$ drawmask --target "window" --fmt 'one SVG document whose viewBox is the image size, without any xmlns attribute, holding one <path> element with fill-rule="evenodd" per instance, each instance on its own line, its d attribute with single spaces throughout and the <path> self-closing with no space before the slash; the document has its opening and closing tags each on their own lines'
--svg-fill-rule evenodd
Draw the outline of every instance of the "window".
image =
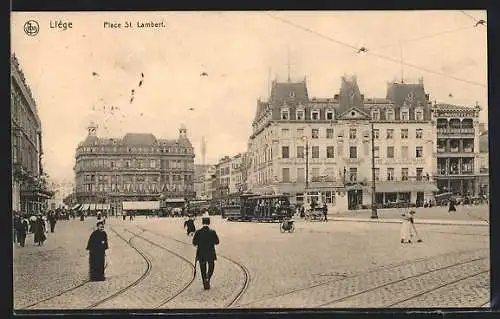
<svg viewBox="0 0 500 319">
<path fill-rule="evenodd" d="M 387 168 L 387 181 L 393 181 L 394 179 L 394 168 Z"/>
<path fill-rule="evenodd" d="M 281 113 L 281 119 L 284 120 L 288 120 L 289 118 L 289 114 L 288 110 L 282 110 Z"/>
<path fill-rule="evenodd" d="M 401 171 L 402 181 L 406 181 L 408 180 L 409 172 L 408 168 L 402 168 Z"/>
<path fill-rule="evenodd" d="M 372 119 L 375 120 L 380 120 L 380 111 L 378 110 L 373 110 L 372 113 Z"/>
<path fill-rule="evenodd" d="M 388 146 L 387 149 L 387 158 L 394 158 L 394 146 Z"/>
<path fill-rule="evenodd" d="M 416 158 L 419 158 L 423 157 L 423 147 L 419 146 L 417 146 L 416 149 Z"/>
<path fill-rule="evenodd" d="M 374 129 L 373 131 L 374 139 L 379 139 L 379 129 Z"/>
<path fill-rule="evenodd" d="M 319 146 L 312 146 L 312 158 L 319 158 Z"/>
<path fill-rule="evenodd" d="M 402 146 L 401 149 L 401 157 L 404 159 L 408 159 L 409 151 L 408 146 Z"/>
<path fill-rule="evenodd" d="M 423 168 L 416 168 L 416 179 L 417 181 L 421 181 L 422 179 L 423 172 Z"/>
<path fill-rule="evenodd" d="M 304 180 L 305 182 L 305 169 L 303 168 L 297 168 L 297 181 L 303 182 Z"/>
<path fill-rule="evenodd" d="M 418 139 L 422 139 L 423 137 L 423 129 L 416 129 L 416 138 Z"/>
<path fill-rule="evenodd" d="M 288 137 L 289 135 L 289 129 L 283 128 L 281 131 L 282 138 L 283 137 Z"/>
<path fill-rule="evenodd" d="M 380 154 L 379 147 L 380 146 L 374 146 L 374 158 L 378 158 L 380 157 L 379 152 Z"/>
<path fill-rule="evenodd" d="M 334 130 L 331 128 L 327 128 L 326 131 L 326 137 L 330 139 L 334 137 Z"/>
<path fill-rule="evenodd" d="M 297 110 L 296 113 L 296 119 L 299 120 L 304 120 L 304 111 L 302 110 Z"/>
<path fill-rule="evenodd" d="M 319 129 L 312 129 L 312 138 L 314 139 L 318 139 L 319 137 Z"/>
<path fill-rule="evenodd" d="M 415 119 L 418 121 L 422 121 L 423 119 L 423 111 L 419 110 L 415 111 Z"/>
<path fill-rule="evenodd" d="M 401 138 L 404 139 L 408 139 L 408 129 L 401 129 Z"/>
<path fill-rule="evenodd" d="M 282 146 L 282 158 L 289 158 L 289 147 L 287 146 Z"/>
<path fill-rule="evenodd" d="M 357 158 L 357 147 L 355 146 L 351 146 L 350 149 L 350 158 L 353 159 Z"/>
<path fill-rule="evenodd" d="M 296 157 L 299 158 L 304 158 L 304 146 L 297 146 L 297 152 Z"/>
<path fill-rule="evenodd" d="M 387 129 L 386 134 L 386 139 L 393 139 L 394 131 L 393 129 Z"/>
<path fill-rule="evenodd" d="M 356 129 L 350 129 L 349 132 L 349 138 L 352 139 L 356 139 L 356 133 L 357 135 Z"/>
<path fill-rule="evenodd" d="M 350 168 L 349 171 L 349 181 L 352 182 L 356 182 L 357 180 L 357 168 Z"/>
<path fill-rule="evenodd" d="M 302 128 L 300 128 L 296 130 L 297 136 L 298 138 L 302 138 L 304 135 L 304 129 Z"/>
<path fill-rule="evenodd" d="M 374 171 L 375 175 L 374 173 L 375 177 L 375 181 L 379 181 L 380 179 L 380 170 L 379 168 L 375 168 Z"/>
<path fill-rule="evenodd" d="M 290 169 L 288 168 L 282 168 L 282 181 L 285 182 L 289 182 L 290 180 Z"/>
<path fill-rule="evenodd" d="M 326 150 L 327 156 L 327 158 L 334 158 L 334 147 L 332 146 L 327 146 Z"/>
<path fill-rule="evenodd" d="M 150 165 L 151 168 L 156 168 L 156 160 L 151 160 Z"/>
<path fill-rule="evenodd" d="M 316 167 L 314 168 L 312 168 L 312 176 L 315 180 L 316 179 L 319 177 L 320 173 L 320 169 Z"/>
<path fill-rule="evenodd" d="M 390 109 L 386 111 L 386 119 L 389 121 L 393 121 L 394 119 L 394 111 L 391 109 Z"/>
<path fill-rule="evenodd" d="M 312 111 L 311 114 L 311 119 L 314 120 L 319 120 L 319 113 L 320 115 L 319 111 Z"/>
<path fill-rule="evenodd" d="M 291 98 L 295 97 L 295 92 L 291 91 L 289 94 L 289 95 Z"/>
<path fill-rule="evenodd" d="M 410 120 L 409 119 L 409 111 L 407 110 L 402 110 L 400 116 L 401 114 L 401 120 L 406 121 Z"/>
<path fill-rule="evenodd" d="M 328 120 L 332 120 L 334 119 L 334 115 L 333 111 L 326 111 L 326 119 Z"/>
</svg>

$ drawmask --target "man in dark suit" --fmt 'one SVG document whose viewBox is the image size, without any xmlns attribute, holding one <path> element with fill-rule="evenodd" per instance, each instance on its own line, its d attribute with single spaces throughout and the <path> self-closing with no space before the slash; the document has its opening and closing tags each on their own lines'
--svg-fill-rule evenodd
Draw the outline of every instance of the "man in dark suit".
<svg viewBox="0 0 500 319">
<path fill-rule="evenodd" d="M 214 271 L 215 261 L 217 258 L 215 249 L 215 245 L 219 245 L 219 239 L 217 235 L 216 231 L 209 228 L 210 221 L 210 217 L 202 217 L 202 223 L 203 227 L 195 232 L 193 239 L 193 245 L 197 246 L 196 259 L 200 263 L 200 268 L 204 289 L 206 290 L 210 289 L 210 280 L 212 276 Z M 207 263 L 208 265 L 208 273 L 207 270 Z"/>
</svg>

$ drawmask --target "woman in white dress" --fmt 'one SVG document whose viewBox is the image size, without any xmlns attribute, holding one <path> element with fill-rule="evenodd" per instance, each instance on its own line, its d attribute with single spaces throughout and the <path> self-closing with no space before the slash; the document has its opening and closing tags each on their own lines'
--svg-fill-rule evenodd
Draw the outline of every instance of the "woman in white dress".
<svg viewBox="0 0 500 319">
<path fill-rule="evenodd" d="M 401 239 L 401 243 L 411 243 L 411 222 L 410 218 L 406 213 L 402 213 L 402 222 L 400 234 Z"/>
<path fill-rule="evenodd" d="M 48 219 L 46 215 L 43 215 L 42 220 L 43 218 L 45 229 L 45 233 L 48 233 L 49 231 L 49 223 Z"/>
</svg>

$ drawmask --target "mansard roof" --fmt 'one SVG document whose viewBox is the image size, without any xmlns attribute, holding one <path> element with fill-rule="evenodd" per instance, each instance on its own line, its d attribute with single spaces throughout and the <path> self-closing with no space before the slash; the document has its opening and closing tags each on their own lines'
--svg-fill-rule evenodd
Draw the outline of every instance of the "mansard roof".
<svg viewBox="0 0 500 319">
<path fill-rule="evenodd" d="M 297 82 L 281 82 L 273 81 L 271 91 L 270 102 L 274 103 L 283 101 L 284 100 L 291 103 L 296 102 L 300 102 L 304 103 L 309 100 L 306 81 Z"/>
<path fill-rule="evenodd" d="M 125 145 L 136 146 L 152 146 L 157 145 L 157 141 L 154 135 L 150 133 L 127 133 L 123 138 L 123 142 Z"/>
<path fill-rule="evenodd" d="M 427 103 L 428 98 L 427 98 L 423 83 L 414 84 L 400 83 L 390 83 L 388 85 L 386 99 L 393 101 L 397 107 L 403 106 L 406 102 L 411 107 L 421 106 L 425 106 Z"/>
</svg>

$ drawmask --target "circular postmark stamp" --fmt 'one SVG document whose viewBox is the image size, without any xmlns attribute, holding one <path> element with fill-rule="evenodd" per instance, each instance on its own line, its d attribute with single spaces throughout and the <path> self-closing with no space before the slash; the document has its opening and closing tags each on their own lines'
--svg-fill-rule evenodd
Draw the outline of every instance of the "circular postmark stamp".
<svg viewBox="0 0 500 319">
<path fill-rule="evenodd" d="M 38 22 L 34 20 L 28 20 L 24 25 L 24 32 L 29 36 L 36 36 L 39 32 L 40 28 Z"/>
</svg>

